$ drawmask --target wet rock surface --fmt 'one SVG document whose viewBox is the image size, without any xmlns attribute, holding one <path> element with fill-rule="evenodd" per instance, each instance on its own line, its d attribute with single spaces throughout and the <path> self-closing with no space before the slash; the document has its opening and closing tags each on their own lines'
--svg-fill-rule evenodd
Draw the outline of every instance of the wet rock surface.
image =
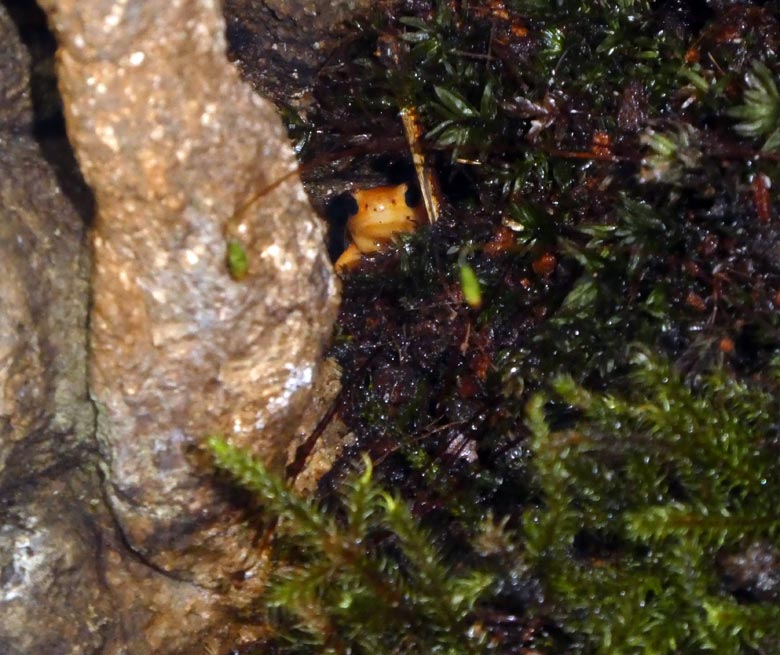
<svg viewBox="0 0 780 655">
<path fill-rule="evenodd" d="M 63 138 L 51 140 L 42 146 L 34 137 L 33 105 L 29 90 L 29 71 L 34 63 L 18 37 L 8 13 L 0 13 L 0 28 L 6 36 L 0 40 L 2 71 L 0 78 L 0 198 L 0 272 L 0 446 L 0 487 L 17 484 L 63 462 L 81 447 L 92 425 L 91 408 L 87 398 L 85 372 L 88 261 L 85 248 L 86 227 L 59 182 L 56 168 L 67 163 L 67 154 L 55 161 L 46 161 L 44 150 L 68 149 Z M 52 445 L 52 434 L 58 434 L 56 449 Z"/>
<path fill-rule="evenodd" d="M 97 203 L 97 214 L 60 127 L 59 98 L 52 88 L 50 45 L 26 38 L 43 27 L 32 4 L 8 1 L 0 10 L 0 486 L 0 653 L 191 653 L 193 644 L 219 652 L 257 632 L 234 621 L 234 611 L 257 590 L 264 563 L 252 546 L 253 531 L 227 491 L 216 487 L 197 447 L 208 434 L 223 433 L 280 467 L 328 404 L 311 391 L 319 377 L 319 355 L 336 311 L 336 286 L 324 248 L 322 231 L 292 170 L 296 163 L 275 110 L 246 87 L 225 57 L 224 24 L 211 2 L 136 3 L 131 10 L 120 2 L 42 2 L 60 42 L 60 77 L 70 138 Z M 276 18 L 289 25 L 306 24 L 309 36 L 359 3 L 343 2 L 335 14 L 309 14 L 312 3 L 269 3 Z M 240 281 L 231 276 L 225 261 L 228 242 L 238 243 L 248 257 L 248 271 Z M 86 230 L 93 224 L 95 262 L 91 262 Z M 91 297 L 91 348 L 86 347 Z"/>
<path fill-rule="evenodd" d="M 0 601 L 0 651 L 9 655 L 40 653 L 55 654 L 100 652 L 101 645 L 112 638 L 113 628 L 105 620 L 116 610 L 111 598 L 105 591 L 100 562 L 105 553 L 95 512 L 87 505 L 83 507 L 84 495 L 97 481 L 94 468 L 92 474 L 76 475 L 72 470 L 58 478 L 50 478 L 43 484 L 25 485 L 4 494 L 0 532 L 0 558 L 2 593 Z"/>
<path fill-rule="evenodd" d="M 780 601 L 780 550 L 773 545 L 765 543 L 753 543 L 742 552 L 724 555 L 720 558 L 720 566 L 727 587 L 731 591 L 751 601 L 765 601 L 776 602 Z"/>
<path fill-rule="evenodd" d="M 336 284 L 324 251 L 322 230 L 295 175 L 258 198 L 258 192 L 286 176 L 297 165 L 274 107 L 254 94 L 224 57 L 223 23 L 211 3 L 192 0 L 165 4 L 140 3 L 131 11 L 114 2 L 44 2 L 60 44 L 58 72 L 70 138 L 87 181 L 95 192 L 98 208 L 95 232 L 90 386 L 99 410 L 98 436 L 113 509 L 129 543 L 147 559 L 174 575 L 214 589 L 230 574 L 252 568 L 250 535 L 207 483 L 211 471 L 198 471 L 190 452 L 210 434 L 224 434 L 255 451 L 272 464 L 281 466 L 309 398 L 323 343 L 329 336 L 336 305 Z M 231 241 L 248 255 L 248 274 L 239 281 L 230 275 L 224 259 Z"/>
<path fill-rule="evenodd" d="M 104 619 L 115 611 L 101 583 L 96 555 L 103 547 L 95 525 L 102 520 L 92 500 L 99 487 L 93 444 L 94 412 L 87 393 L 86 364 L 89 259 L 86 247 L 86 218 L 91 213 L 90 199 L 75 170 L 65 136 L 45 132 L 52 113 L 39 112 L 43 98 L 32 93 L 46 48 L 30 49 L 20 39 L 15 21 L 26 38 L 35 27 L 35 6 L 23 8 L 20 3 L 8 3 L 14 17 L 0 4 L 0 653 L 96 653 L 108 636 Z M 80 198 L 78 209 L 71 201 Z"/>
<path fill-rule="evenodd" d="M 358 75 L 349 60 L 351 51 L 361 43 L 365 26 L 372 24 L 379 12 L 388 11 L 390 7 L 370 0 L 226 0 L 224 7 L 226 19 L 229 57 L 234 60 L 242 75 L 257 91 L 277 104 L 293 132 L 297 147 L 305 154 L 301 175 L 312 204 L 321 216 L 326 216 L 330 226 L 331 258 L 335 261 L 344 249 L 344 224 L 347 215 L 340 204 L 344 193 L 359 188 L 406 181 L 409 176 L 388 175 L 388 162 L 380 162 L 372 155 L 407 149 L 400 119 L 389 123 L 376 116 L 373 126 L 356 120 L 355 104 L 359 104 L 362 91 L 349 81 Z M 329 130 L 307 131 L 313 125 L 329 125 Z M 380 146 L 372 136 L 380 134 L 388 141 Z M 333 157 L 340 150 L 350 151 L 346 157 Z"/>
<path fill-rule="evenodd" d="M 314 85 L 318 71 L 328 60 L 334 48 L 344 39 L 348 39 L 353 32 L 347 24 L 348 20 L 365 13 L 376 4 L 371 0 L 226 0 L 224 4 L 230 57 L 235 60 L 242 74 L 254 87 L 281 105 L 306 105 L 309 101 L 305 96 Z"/>
</svg>

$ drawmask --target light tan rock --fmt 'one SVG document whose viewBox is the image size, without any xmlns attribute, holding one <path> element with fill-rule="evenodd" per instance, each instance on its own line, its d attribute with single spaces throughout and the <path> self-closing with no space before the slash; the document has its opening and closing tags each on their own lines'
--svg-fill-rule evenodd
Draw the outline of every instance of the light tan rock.
<svg viewBox="0 0 780 655">
<path fill-rule="evenodd" d="M 323 345 L 329 336 L 337 305 L 336 282 L 325 253 L 322 227 L 310 208 L 294 168 L 296 164 L 282 126 L 271 105 L 254 94 L 225 59 L 224 25 L 216 2 L 205 0 L 138 1 L 106 0 L 42 0 L 59 43 L 58 74 L 70 138 L 85 177 L 96 196 L 98 212 L 95 228 L 90 388 L 100 413 L 98 432 L 110 503 L 130 545 L 146 560 L 172 574 L 215 589 L 239 571 L 251 574 L 254 563 L 250 533 L 227 509 L 217 490 L 205 482 L 208 471 L 199 470 L 192 452 L 209 434 L 222 433 L 279 468 L 311 394 Z M 228 241 L 237 240 L 248 256 L 248 274 L 238 282 L 231 278 L 225 260 Z M 257 199 L 258 192 L 284 179 Z"/>
<path fill-rule="evenodd" d="M 253 545 L 254 532 L 228 489 L 216 487 L 198 445 L 206 435 L 220 431 L 279 466 L 328 408 L 329 378 L 318 376 L 320 351 L 334 317 L 337 294 L 317 223 L 295 177 L 285 177 L 295 165 L 276 114 L 240 82 L 224 56 L 223 28 L 217 4 L 204 1 L 169 2 L 42 1 L 61 44 L 59 70 L 71 138 L 100 208 L 93 231 L 96 262 L 92 268 L 85 237 L 92 206 L 60 134 L 42 141 L 39 121 L 57 118 L 57 100 L 43 112 L 31 101 L 29 71 L 41 71 L 40 51 L 31 59 L 0 4 L 0 500 L 0 654 L 170 655 L 221 651 L 262 634 L 263 627 L 236 621 L 236 612 L 262 586 L 263 556 Z M 240 241 L 248 255 L 248 273 L 239 283 L 229 276 L 224 257 L 228 239 Z M 33 5 L 11 4 L 18 25 L 47 39 Z M 298 482 L 310 489 L 329 461 L 320 449 Z M 87 394 L 88 325 L 92 328 L 89 383 L 99 412 L 96 438 L 94 407 Z M 250 204 L 257 192 L 281 177 L 286 181 Z"/>
</svg>

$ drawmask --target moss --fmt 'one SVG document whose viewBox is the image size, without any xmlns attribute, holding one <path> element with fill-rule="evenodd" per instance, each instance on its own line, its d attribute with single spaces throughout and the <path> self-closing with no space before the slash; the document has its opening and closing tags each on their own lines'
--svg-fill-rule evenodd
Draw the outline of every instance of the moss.
<svg viewBox="0 0 780 655">
<path fill-rule="evenodd" d="M 530 398 L 526 411 L 532 460 L 528 473 L 532 496 L 497 521 L 491 513 L 475 524 L 473 514 L 455 515 L 446 530 L 425 528 L 404 501 L 374 483 L 370 459 L 341 486 L 337 505 L 329 510 L 293 495 L 258 462 L 220 440 L 211 441 L 218 463 L 254 493 L 276 522 L 273 576 L 261 602 L 283 652 L 425 653 L 511 653 L 522 644 L 544 653 L 623 654 L 770 653 L 780 648 L 780 603 L 751 595 L 748 588 L 728 585 L 719 562 L 760 545 L 776 543 L 780 533 L 780 469 L 776 463 L 780 370 L 762 385 L 740 383 L 718 372 L 687 382 L 667 363 L 638 350 L 623 393 L 592 393 L 565 376 L 551 384 L 555 403 L 538 393 Z"/>
<path fill-rule="evenodd" d="M 535 474 L 543 502 L 522 517 L 527 564 L 539 568 L 549 594 L 547 602 L 576 645 L 577 653 L 737 653 L 774 652 L 780 644 L 780 605 L 737 596 L 726 588 L 717 560 L 723 553 L 740 552 L 755 543 L 777 543 L 780 527 L 776 506 L 780 491 L 780 474 L 773 453 L 778 405 L 776 380 L 762 388 L 737 382 L 718 372 L 703 376 L 688 384 L 668 365 L 640 352 L 623 394 L 590 393 L 566 377 L 552 384 L 560 400 L 582 414 L 565 430 L 551 431 L 544 417 L 544 398 L 538 395 L 530 401 L 528 411 Z"/>
<path fill-rule="evenodd" d="M 452 633 L 475 629 L 486 652 L 599 653 L 769 653 L 778 651 L 777 596 L 755 598 L 749 584 L 730 584 L 749 575 L 722 565 L 777 543 L 777 365 L 780 343 L 780 232 L 778 218 L 777 86 L 780 75 L 780 14 L 770 3 L 511 1 L 406 0 L 383 8 L 320 74 L 319 110 L 294 119 L 305 162 L 343 156 L 345 143 L 372 141 L 383 149 L 381 156 L 362 150 L 350 175 L 409 172 L 398 110 L 412 106 L 424 125 L 426 153 L 441 182 L 441 219 L 370 258 L 345 279 L 343 304 L 332 353 L 344 368 L 340 414 L 358 440 L 321 484 L 322 501 L 346 527 L 343 482 L 364 452 L 370 454 L 378 483 L 407 500 L 410 519 L 439 545 L 438 558 L 454 571 L 486 572 L 492 581 Z M 404 652 L 408 644 L 373 635 L 376 617 L 341 614 L 334 596 L 321 596 L 320 610 L 340 616 L 336 633 L 357 651 Z M 450 653 L 440 622 L 434 631 L 412 622 L 405 628 L 416 647 Z M 403 576 L 409 553 L 381 550 L 383 576 Z M 293 644 L 300 652 L 321 652 L 323 635 Z M 766 564 L 764 578 L 777 575 L 777 564 Z"/>
<path fill-rule="evenodd" d="M 278 520 L 274 571 L 262 603 L 267 609 L 278 612 L 272 624 L 277 633 L 277 641 L 287 640 L 290 652 L 357 653 L 391 653 L 410 652 L 474 654 L 484 651 L 485 635 L 475 629 L 475 604 L 494 580 L 490 573 L 471 567 L 446 564 L 431 535 L 414 520 L 406 504 L 374 483 L 370 460 L 364 460 L 364 469 L 344 485 L 340 519 L 309 501 L 296 497 L 260 463 L 216 437 L 210 443 L 219 466 L 229 471 L 243 486 L 256 493 L 267 511 Z"/>
</svg>

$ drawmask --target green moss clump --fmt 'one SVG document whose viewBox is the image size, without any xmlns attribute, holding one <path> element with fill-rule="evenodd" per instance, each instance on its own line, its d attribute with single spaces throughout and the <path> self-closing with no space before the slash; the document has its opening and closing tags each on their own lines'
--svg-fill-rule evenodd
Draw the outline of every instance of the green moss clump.
<svg viewBox="0 0 780 655">
<path fill-rule="evenodd" d="M 529 401 L 528 414 L 536 480 L 541 491 L 542 505 L 527 511 L 522 521 L 526 561 L 544 579 L 552 612 L 571 637 L 574 653 L 627 654 L 770 653 L 780 648 L 780 604 L 732 594 L 717 563 L 724 553 L 737 552 L 755 543 L 777 544 L 780 533 L 780 468 L 776 463 L 778 400 L 776 381 L 765 389 L 733 381 L 719 372 L 700 377 L 689 386 L 671 366 L 640 353 L 624 393 L 591 393 L 564 377 L 553 384 L 557 399 L 580 413 L 566 429 L 550 431 L 541 394 Z"/>
<path fill-rule="evenodd" d="M 479 629 L 474 607 L 495 580 L 489 572 L 445 561 L 432 535 L 420 526 L 401 499 L 385 491 L 373 481 L 371 461 L 364 458 L 364 470 L 344 484 L 340 517 L 329 513 L 312 502 L 295 496 L 260 463 L 217 437 L 209 440 L 218 465 L 232 474 L 245 488 L 256 493 L 267 514 L 277 521 L 272 576 L 262 604 L 270 613 L 277 645 L 286 644 L 285 653 L 418 653 L 468 655 L 485 652 L 486 633 Z"/>
<path fill-rule="evenodd" d="M 259 602 L 277 635 L 271 642 L 283 653 L 446 653 L 451 654 L 514 653 L 520 644 L 551 655 L 695 655 L 715 652 L 743 655 L 777 652 L 780 645 L 780 587 L 769 598 L 729 583 L 719 562 L 754 547 L 772 549 L 780 536 L 780 468 L 776 464 L 780 374 L 761 385 L 739 383 L 717 372 L 688 383 L 668 364 L 639 351 L 623 393 L 590 393 L 567 376 L 553 382 L 554 399 L 537 393 L 528 403 L 527 418 L 530 434 L 532 498 L 498 521 L 490 516 L 475 526 L 466 515 L 456 520 L 461 540 L 444 544 L 453 532 L 425 528 L 404 501 L 375 484 L 367 458 L 361 475 L 353 474 L 343 486 L 335 511 L 297 497 L 255 460 L 218 439 L 210 441 L 217 463 L 257 496 L 267 515 L 278 521 L 273 551 L 274 570 L 267 594 Z M 519 585 L 542 593 L 525 595 L 520 615 L 512 587 Z"/>
</svg>

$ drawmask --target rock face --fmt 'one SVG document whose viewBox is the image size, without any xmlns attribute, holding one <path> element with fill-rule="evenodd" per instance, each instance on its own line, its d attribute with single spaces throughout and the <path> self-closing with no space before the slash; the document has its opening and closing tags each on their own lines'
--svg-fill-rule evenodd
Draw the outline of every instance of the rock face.
<svg viewBox="0 0 780 655">
<path fill-rule="evenodd" d="M 233 574 L 252 575 L 252 538 L 205 480 L 209 471 L 198 471 L 192 451 L 208 434 L 223 433 L 277 466 L 283 464 L 311 393 L 323 344 L 329 336 L 336 309 L 336 284 L 323 245 L 323 230 L 311 210 L 297 175 L 290 175 L 297 163 L 272 105 L 255 95 L 225 58 L 224 26 L 216 3 L 206 0 L 124 3 L 112 0 L 47 0 L 43 3 L 59 43 L 58 72 L 69 135 L 83 172 L 96 197 L 98 211 L 95 229 L 90 389 L 99 410 L 98 433 L 111 506 L 128 541 L 141 556 L 169 574 L 215 589 Z M 247 253 L 247 274 L 231 276 L 225 261 L 229 246 Z"/>
<path fill-rule="evenodd" d="M 208 434 L 223 433 L 279 467 L 319 410 L 312 396 L 321 350 L 335 316 L 337 291 L 319 225 L 293 172 L 295 162 L 276 113 L 240 80 L 225 56 L 224 27 L 217 3 L 206 0 L 140 1 L 102 0 L 42 0 L 59 43 L 58 72 L 69 136 L 97 205 L 90 250 L 86 234 L 92 206 L 70 161 L 64 140 L 40 141 L 39 108 L 30 96 L 30 70 L 37 69 L 0 4 L 0 654 L 13 655 L 73 653 L 142 655 L 224 651 L 236 639 L 252 639 L 254 629 L 235 622 L 235 611 L 258 590 L 262 565 L 242 510 L 214 483 L 197 447 Z M 312 3 L 276 3 L 280 18 L 295 22 Z M 226 265 L 228 248 L 246 255 L 246 272 Z M 6 1 L 18 22 L 31 3 Z"/>
<path fill-rule="evenodd" d="M 362 15 L 379 4 L 375 0 L 224 0 L 230 56 L 236 59 L 243 75 L 257 89 L 280 103 L 305 106 L 308 100 L 303 97 L 314 84 L 318 70 L 325 63 L 340 40 L 350 38 L 346 22 L 355 15 Z"/>
<path fill-rule="evenodd" d="M 63 187 L 58 172 L 68 161 L 47 161 L 43 151 L 64 153 L 67 160 L 68 146 L 62 137 L 41 143 L 36 140 L 30 72 L 36 63 L 20 40 L 9 14 L 0 4 L 0 652 L 6 654 L 95 652 L 104 637 L 89 625 L 114 611 L 101 587 L 94 527 L 101 519 L 90 504 L 99 490 L 97 472 L 89 455 L 94 438 L 94 412 L 87 393 L 86 354 L 89 262 L 86 247 L 86 225 L 67 196 L 82 195 L 83 189 Z M 88 213 L 89 199 L 81 206 Z"/>
<path fill-rule="evenodd" d="M 36 476 L 72 457 L 82 446 L 92 424 L 91 409 L 86 392 L 85 370 L 88 260 L 85 252 L 85 225 L 59 185 L 55 168 L 44 159 L 40 146 L 33 137 L 33 114 L 29 88 L 30 57 L 17 37 L 9 15 L 3 10 L 0 14 L 0 67 L 0 216 L 0 434 L 0 487 L 21 483 L 24 478 Z M 60 435 L 56 454 L 45 445 L 54 431 Z M 63 298 L 69 299 L 66 303 L 55 302 Z"/>
</svg>

